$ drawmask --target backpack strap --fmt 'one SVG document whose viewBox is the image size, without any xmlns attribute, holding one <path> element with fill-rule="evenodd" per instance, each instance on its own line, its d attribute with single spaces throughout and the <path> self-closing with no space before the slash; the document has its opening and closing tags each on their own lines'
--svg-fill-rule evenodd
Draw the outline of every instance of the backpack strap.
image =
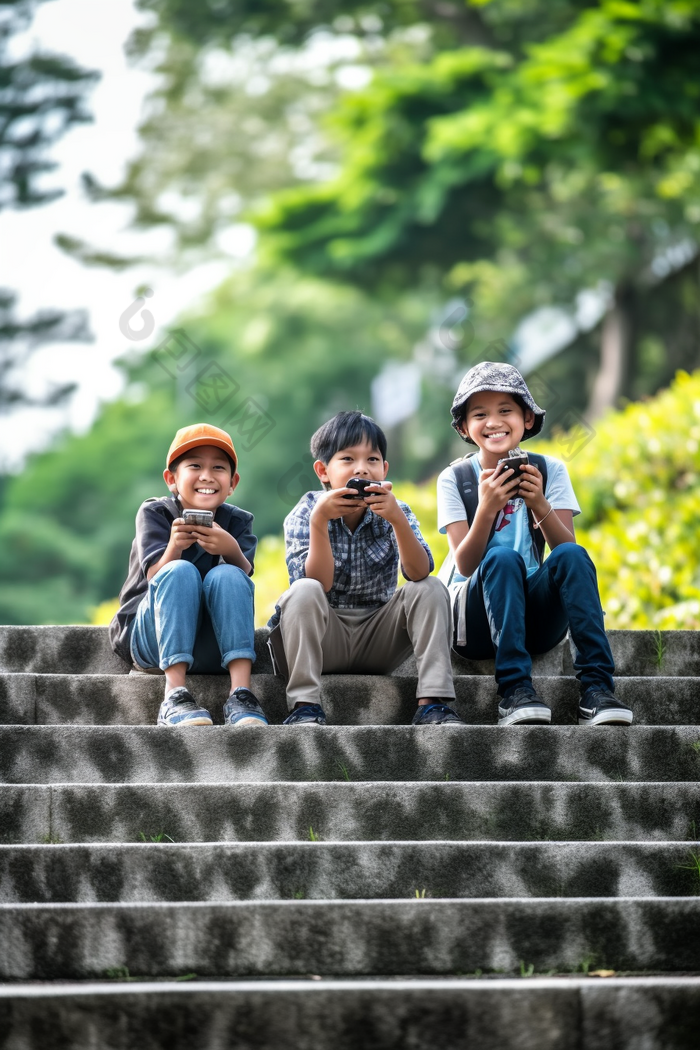
<svg viewBox="0 0 700 1050">
<path fill-rule="evenodd" d="M 466 510 L 468 523 L 470 528 L 478 506 L 478 477 L 471 461 L 476 454 L 472 452 L 449 463 L 455 476 L 462 501 Z"/>
<path fill-rule="evenodd" d="M 477 453 L 472 452 L 454 461 L 450 464 L 456 479 L 459 492 L 466 511 L 468 524 L 471 529 L 478 505 L 478 484 L 477 475 L 471 460 Z M 534 529 L 534 519 L 531 511 L 527 510 L 530 533 L 537 553 L 538 559 L 541 565 L 544 558 L 545 548 L 545 540 L 540 529 Z M 541 472 L 543 479 L 543 491 L 546 491 L 548 474 L 546 460 L 542 454 L 528 453 L 528 460 Z M 495 520 L 488 539 L 489 543 L 495 532 Z"/>
<path fill-rule="evenodd" d="M 178 500 L 172 497 L 162 497 L 162 502 L 165 503 L 169 511 L 173 514 L 173 519 L 181 517 L 182 513 L 182 509 Z"/>
<path fill-rule="evenodd" d="M 182 509 L 178 500 L 171 496 L 160 496 L 158 497 L 149 497 L 143 501 L 144 503 L 157 502 L 164 503 L 174 519 L 182 515 Z"/>
<path fill-rule="evenodd" d="M 535 547 L 540 565 L 541 565 L 544 559 L 545 549 L 545 540 L 541 530 L 534 527 L 534 517 L 529 508 L 527 512 L 530 531 Z M 543 455 L 534 453 L 528 453 L 528 460 L 542 473 L 543 483 L 543 492 L 546 492 L 548 474 L 546 460 Z"/>
<path fill-rule="evenodd" d="M 472 452 L 454 461 L 450 464 L 456 479 L 459 492 L 466 511 L 468 524 L 471 528 L 477 509 L 479 500 L 478 485 L 478 476 L 471 459 L 478 453 Z M 487 542 L 494 536 L 496 520 L 494 520 Z"/>
</svg>

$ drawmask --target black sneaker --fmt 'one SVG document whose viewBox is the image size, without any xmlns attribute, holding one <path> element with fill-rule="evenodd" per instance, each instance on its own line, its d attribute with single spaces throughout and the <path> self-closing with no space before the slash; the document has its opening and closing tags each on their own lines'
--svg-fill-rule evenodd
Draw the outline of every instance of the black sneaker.
<svg viewBox="0 0 700 1050">
<path fill-rule="evenodd" d="M 629 707 L 617 699 L 614 694 L 606 688 L 592 688 L 587 691 L 579 702 L 578 717 L 578 725 L 630 725 L 633 720 L 633 712 Z"/>
<path fill-rule="evenodd" d="M 425 705 L 419 705 L 415 714 L 412 720 L 412 725 L 420 725 L 454 723 L 464 724 L 464 722 L 451 707 L 439 701 Z"/>
<path fill-rule="evenodd" d="M 498 718 L 498 725 L 523 724 L 549 724 L 551 720 L 551 710 L 537 695 L 534 691 L 523 687 L 517 687 L 508 698 L 499 698 Z"/>
<path fill-rule="evenodd" d="M 327 725 L 326 716 L 321 706 L 317 704 L 303 704 L 295 708 L 284 721 L 282 725 L 307 724 L 314 724 Z"/>
</svg>

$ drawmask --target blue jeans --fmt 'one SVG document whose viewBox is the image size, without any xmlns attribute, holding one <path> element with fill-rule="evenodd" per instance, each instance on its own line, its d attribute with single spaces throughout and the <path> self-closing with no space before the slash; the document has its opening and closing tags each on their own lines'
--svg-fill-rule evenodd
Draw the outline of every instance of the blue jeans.
<svg viewBox="0 0 700 1050">
<path fill-rule="evenodd" d="M 243 658 L 255 660 L 254 642 L 253 581 L 237 566 L 221 564 L 209 571 L 203 580 L 196 566 L 184 559 L 166 564 L 149 581 L 148 590 L 137 611 L 131 636 L 131 652 L 135 663 L 142 668 L 160 667 L 163 671 L 176 663 L 187 663 L 190 673 L 201 674 L 221 673 L 233 659 Z"/>
<path fill-rule="evenodd" d="M 595 566 L 584 548 L 573 542 L 557 546 L 537 571 L 527 577 L 524 562 L 520 554 L 510 548 L 496 547 L 488 551 L 467 585 L 467 646 L 456 647 L 457 653 L 471 659 L 495 658 L 495 674 L 499 696 L 505 696 L 517 686 L 532 688 L 532 654 L 545 652 L 554 647 L 570 630 L 575 649 L 574 664 L 582 695 L 591 687 L 613 689 L 614 662 L 604 626 Z"/>
</svg>

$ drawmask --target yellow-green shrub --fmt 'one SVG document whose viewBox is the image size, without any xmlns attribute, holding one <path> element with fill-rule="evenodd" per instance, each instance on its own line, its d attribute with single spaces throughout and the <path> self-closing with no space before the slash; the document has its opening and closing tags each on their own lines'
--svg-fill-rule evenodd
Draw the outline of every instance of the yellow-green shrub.
<svg viewBox="0 0 700 1050">
<path fill-rule="evenodd" d="M 600 591 L 608 628 L 700 628 L 700 562 L 698 558 L 698 523 L 700 519 L 700 373 L 678 373 L 672 386 L 645 402 L 631 404 L 621 411 L 610 413 L 595 423 L 595 436 L 567 465 L 583 513 L 575 519 L 578 542 L 587 548 L 597 566 Z M 561 457 L 566 444 L 565 435 L 555 435 L 553 441 L 532 443 L 533 450 Z"/>
</svg>

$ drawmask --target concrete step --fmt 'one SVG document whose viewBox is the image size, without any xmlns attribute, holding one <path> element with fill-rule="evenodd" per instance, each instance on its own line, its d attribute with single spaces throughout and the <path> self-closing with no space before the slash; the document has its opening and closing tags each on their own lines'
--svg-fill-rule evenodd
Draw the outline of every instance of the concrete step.
<svg viewBox="0 0 700 1050">
<path fill-rule="evenodd" d="M 699 853 L 700 842 L 561 842 L 308 842 L 185 844 L 122 844 L 0 846 L 0 901 L 21 903 L 106 902 L 325 900 L 443 898 L 634 897 L 696 897 L 700 889 L 700 871 L 693 858 Z"/>
<path fill-rule="evenodd" d="M 83 1050 L 220 1050 L 256 1050 L 289 1047 L 299 1050 L 432 1050 L 538 1050 L 695 1050 L 700 1012 L 700 979 L 686 977 L 588 978 L 580 977 L 473 980 L 463 979 L 254 981 L 207 981 L 39 985 L 15 984 L 0 988 L 0 1027 L 11 1050 L 79 1047 Z"/>
<path fill-rule="evenodd" d="M 584 783 L 429 781 L 388 783 L 346 782 L 336 766 L 337 782 L 258 782 L 179 784 L 112 784 L 4 785 L 0 795 L 0 843 L 11 844 L 106 842 L 136 843 L 163 834 L 176 842 L 249 842 L 310 841 L 310 828 L 325 841 L 389 840 L 602 841 L 679 841 L 700 838 L 700 783 Z"/>
<path fill-rule="evenodd" d="M 434 726 L 287 726 L 173 728 L 152 726 L 0 726 L 0 783 L 125 783 L 339 780 L 346 773 L 352 781 L 456 780 L 479 781 L 696 781 L 700 767 L 700 734 L 697 727 L 470 726 L 449 724 Z"/>
<path fill-rule="evenodd" d="M 263 977 L 314 974 L 343 976 L 468 974 L 476 971 L 518 973 L 522 964 L 539 972 L 580 972 L 585 967 L 656 973 L 700 972 L 700 898 L 660 898 L 420 899 L 406 900 L 239 902 L 228 903 L 68 904 L 0 904 L 0 980 L 95 980 L 121 966 L 137 977 L 175 977 L 194 972 L 202 977 Z"/>
<path fill-rule="evenodd" d="M 45 626 L 0 626 L 0 673 L 79 674 L 129 674 L 130 667 L 113 653 L 109 642 L 107 626 L 49 625 Z M 573 672 L 568 642 L 564 641 L 548 653 L 535 657 L 535 666 L 538 673 L 547 675 Z M 267 644 L 268 628 L 258 628 L 255 633 L 255 671 L 259 674 L 272 674 L 272 666 Z M 454 655 L 453 662 L 456 673 L 493 674 L 493 661 L 465 661 Z M 415 661 L 412 657 L 394 673 L 416 676 Z"/>
<path fill-rule="evenodd" d="M 69 625 L 65 626 L 0 626 L 0 672 L 59 673 L 127 673 L 129 668 L 110 650 L 107 627 Z M 700 639 L 697 631 L 656 631 L 609 631 L 618 676 L 700 675 Z M 535 673 L 543 675 L 571 674 L 572 668 L 569 644 L 565 641 L 549 653 L 535 659 Z M 255 645 L 257 658 L 255 671 L 262 674 L 271 673 L 271 667 L 266 644 L 267 628 L 256 630 Z M 455 656 L 454 667 L 456 674 L 493 674 L 493 661 L 464 661 Z M 404 673 L 415 676 L 415 663 L 409 660 L 404 666 Z"/>
<path fill-rule="evenodd" d="M 0 673 L 0 725 L 49 725 L 70 724 L 93 725 L 154 725 L 164 690 L 164 679 L 150 675 L 55 675 Z M 321 702 L 329 722 L 340 725 L 409 725 L 416 709 L 417 678 L 407 676 L 327 675 L 322 680 Z M 636 725 L 700 725 L 700 693 L 695 677 L 628 677 L 617 680 L 617 696 L 633 708 Z M 485 676 L 467 675 L 455 678 L 456 700 L 453 707 L 468 724 L 493 725 L 497 722 L 497 695 L 493 680 Z M 535 677 L 534 685 L 544 701 L 551 706 L 553 724 L 576 725 L 580 687 L 573 677 Z M 271 723 L 280 724 L 288 714 L 283 681 L 272 675 L 253 675 L 252 687 Z M 228 676 L 191 676 L 187 683 L 194 696 L 210 711 L 217 725 L 223 722 L 222 706 L 228 694 Z"/>
</svg>

